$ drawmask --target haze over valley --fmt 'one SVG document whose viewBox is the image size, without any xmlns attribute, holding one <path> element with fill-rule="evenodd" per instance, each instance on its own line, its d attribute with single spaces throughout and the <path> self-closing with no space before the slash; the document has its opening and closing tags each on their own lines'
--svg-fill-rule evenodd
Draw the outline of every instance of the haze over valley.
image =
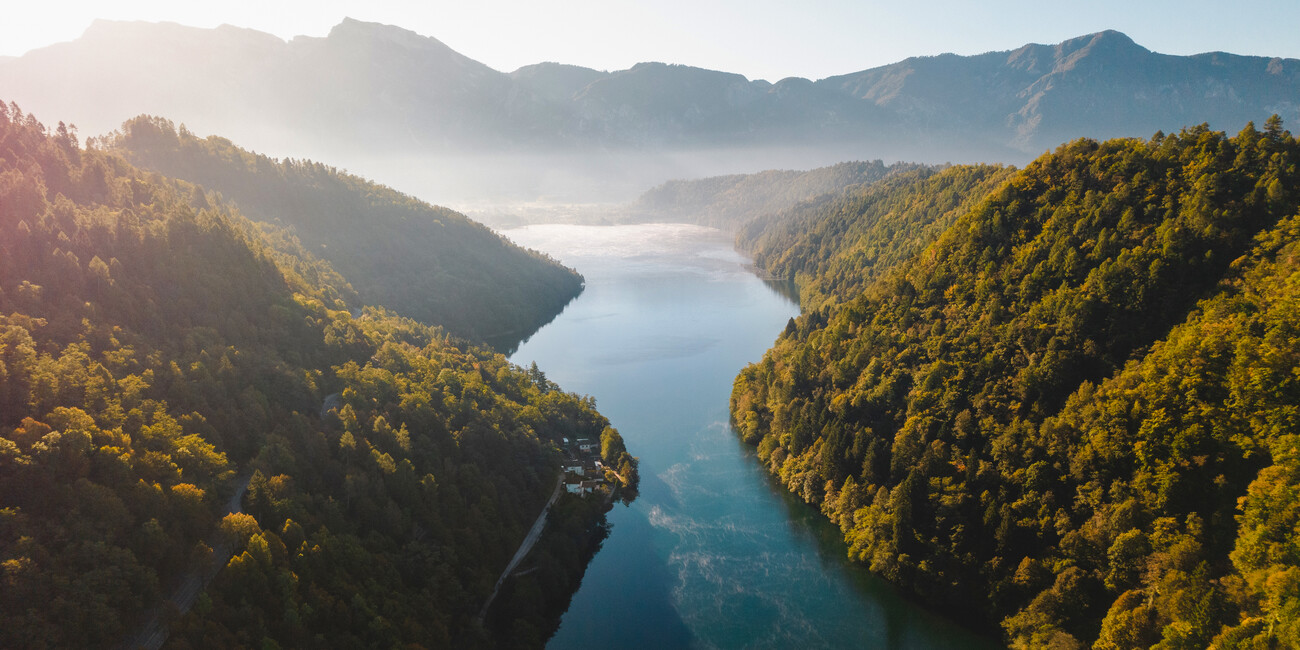
<svg viewBox="0 0 1300 650">
<path fill-rule="evenodd" d="M 820 79 L 751 80 L 730 72 L 648 62 L 624 70 L 602 71 L 557 63 L 538 63 L 510 71 L 497 71 L 449 48 L 434 37 L 394 26 L 344 19 L 324 37 L 281 38 L 253 30 L 226 26 L 204 29 L 164 23 L 97 21 L 79 38 L 0 61 L 0 88 L 27 110 L 78 125 L 83 135 L 99 135 L 142 113 L 165 117 L 200 135 L 218 135 L 273 157 L 309 158 L 337 165 L 440 203 L 469 203 L 508 200 L 623 201 L 664 180 L 775 169 L 807 169 L 849 160 L 1022 163 L 1072 138 L 1143 137 L 1205 122 L 1228 130 L 1277 114 L 1289 122 L 1300 117 L 1300 61 L 1223 53 L 1176 56 L 1154 53 L 1119 32 L 1106 31 L 1045 45 L 1008 43 L 1006 50 L 971 56 L 944 55 L 909 58 L 893 64 Z"/>
<path fill-rule="evenodd" d="M 526 6 L 372 3 L 354 10 L 404 21 L 342 20 L 320 36 L 285 36 L 284 24 L 320 24 L 342 1 L 249 8 L 240 0 L 216 9 L 113 4 L 79 36 L 0 58 L 0 646 L 6 648 L 1051 648 L 1300 648 L 1300 138 L 1300 61 L 1288 33 L 1300 10 L 1281 3 L 1098 3 L 1089 9 L 1180 53 L 1162 54 L 1069 8 L 940 0 L 923 17 L 880 2 L 792 9 L 780 3 Z M 620 61 L 615 70 L 546 61 L 499 70 L 451 48 L 435 35 L 505 62 L 509 37 L 591 45 L 582 61 Z M 769 80 L 689 65 L 682 52 L 720 53 L 850 72 Z M 215 11 L 280 28 L 198 27 L 155 19 Z M 1250 27 L 1253 55 L 1198 51 Z M 674 63 L 624 61 L 658 36 Z M 936 31 L 966 50 L 915 55 Z M 33 32 L 58 34 L 44 5 L 24 16 Z M 999 50 L 971 51 L 974 32 L 1006 38 Z M 870 46 L 900 53 L 892 61 L 843 55 Z M 1056 41 L 1024 44 L 1026 24 Z M 487 21 L 459 36 L 465 15 Z M 94 12 L 67 4 L 68 21 Z"/>
</svg>

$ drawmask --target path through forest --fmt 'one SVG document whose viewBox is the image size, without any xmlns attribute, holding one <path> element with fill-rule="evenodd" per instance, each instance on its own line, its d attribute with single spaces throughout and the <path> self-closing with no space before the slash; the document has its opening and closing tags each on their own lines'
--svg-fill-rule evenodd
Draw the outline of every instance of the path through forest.
<svg viewBox="0 0 1300 650">
<path fill-rule="evenodd" d="M 496 582 L 493 590 L 477 617 L 477 621 L 481 624 L 485 617 L 490 606 L 497 594 L 504 581 L 530 551 L 544 529 L 549 509 L 558 498 L 563 489 L 565 473 L 561 470 L 552 494 L 518 549 Z"/>
<path fill-rule="evenodd" d="M 159 650 L 168 637 L 169 631 L 165 621 L 169 614 L 177 616 L 188 612 L 206 585 L 226 566 L 232 555 L 232 547 L 222 539 L 218 524 L 209 541 L 212 552 L 211 560 L 206 566 L 193 569 L 184 576 L 168 598 L 153 609 L 140 632 L 123 644 L 123 648 L 130 650 Z M 242 513 L 242 498 L 253 475 L 248 474 L 238 479 L 238 486 L 226 505 L 228 513 Z"/>
</svg>

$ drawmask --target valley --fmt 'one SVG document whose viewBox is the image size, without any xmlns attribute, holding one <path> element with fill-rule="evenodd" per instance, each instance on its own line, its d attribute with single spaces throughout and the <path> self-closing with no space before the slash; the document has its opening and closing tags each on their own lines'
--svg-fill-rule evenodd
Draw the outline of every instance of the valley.
<svg viewBox="0 0 1300 650">
<path fill-rule="evenodd" d="M 1152 21 L 1151 7 L 1108 7 L 1118 24 L 1015 13 L 1050 39 L 1032 43 L 1006 14 L 940 1 L 921 33 L 966 14 L 948 38 L 961 53 L 918 54 L 887 32 L 910 19 L 879 3 L 782 11 L 757 3 L 719 22 L 718 7 L 690 7 L 718 29 L 634 2 L 566 16 L 565 41 L 600 37 L 626 58 L 638 36 L 664 34 L 650 51 L 719 53 L 757 37 L 759 58 L 823 56 L 835 73 L 768 79 L 665 59 L 606 58 L 611 64 L 528 63 L 497 69 L 427 34 L 436 9 L 403 28 L 368 10 L 358 19 L 310 9 L 318 30 L 295 36 L 258 18 L 247 27 L 96 18 L 79 36 L 0 56 L 0 648 L 353 648 L 1276 648 L 1300 646 L 1300 138 L 1300 64 L 1290 38 L 1267 40 L 1293 9 L 1269 6 L 1253 55 L 1209 51 L 1203 25 L 1243 25 L 1236 13 L 1207 21 Z M 527 15 L 541 27 L 551 14 L 518 8 L 490 16 L 486 47 Z M 855 48 L 886 47 L 891 59 L 834 53 L 832 33 Z M 576 28 L 609 13 L 626 19 L 605 34 Z M 965 37 L 999 28 L 996 49 L 972 49 Z M 1184 43 L 1174 54 L 1146 43 Z"/>
<path fill-rule="evenodd" d="M 753 452 L 738 442 L 727 423 L 726 400 L 731 379 L 744 364 L 757 359 L 798 307 L 745 270 L 746 259 L 734 251 L 730 237 L 714 229 L 695 226 L 652 224 L 620 226 L 534 226 L 504 231 L 514 242 L 548 252 L 589 278 L 584 294 L 510 356 L 518 364 L 538 363 L 556 382 L 591 395 L 641 458 L 641 496 L 629 507 L 617 506 L 610 515 L 611 533 L 596 556 L 548 648 L 585 648 L 610 645 L 629 648 L 698 647 L 784 648 L 796 643 L 809 647 L 994 648 L 996 641 L 967 630 L 911 602 L 895 588 L 846 561 L 846 549 L 834 528 L 766 478 Z"/>
</svg>

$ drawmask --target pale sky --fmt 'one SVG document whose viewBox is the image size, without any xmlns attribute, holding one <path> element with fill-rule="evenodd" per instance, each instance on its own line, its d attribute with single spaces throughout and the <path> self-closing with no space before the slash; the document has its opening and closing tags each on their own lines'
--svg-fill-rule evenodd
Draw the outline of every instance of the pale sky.
<svg viewBox="0 0 1300 650">
<path fill-rule="evenodd" d="M 344 17 L 397 25 L 439 39 L 459 52 L 504 72 L 542 61 L 556 61 L 605 70 L 623 69 L 643 60 L 681 63 L 775 81 L 792 75 L 816 79 L 891 63 L 912 56 L 945 53 L 971 54 L 1012 49 L 1029 42 L 1050 43 L 1105 29 L 1121 30 L 1146 48 L 1173 55 L 1216 51 L 1300 59 L 1300 0 L 1094 0 L 1067 3 L 1054 0 L 936 0 L 906 3 L 871 0 L 549 0 L 510 1 L 494 0 L 367 0 L 223 0 L 215 3 L 180 0 L 39 0 L 8 8 L 0 29 L 0 56 L 20 55 L 32 49 L 78 37 L 95 18 L 175 22 L 209 28 L 224 23 L 261 30 L 287 39 L 297 35 L 323 36 Z"/>
</svg>

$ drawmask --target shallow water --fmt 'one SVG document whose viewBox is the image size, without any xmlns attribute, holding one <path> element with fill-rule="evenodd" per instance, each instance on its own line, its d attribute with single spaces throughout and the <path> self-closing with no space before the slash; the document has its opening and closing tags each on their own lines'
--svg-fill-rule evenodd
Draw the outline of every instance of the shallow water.
<svg viewBox="0 0 1300 650">
<path fill-rule="evenodd" d="M 894 588 L 847 561 L 838 529 L 776 484 L 728 427 L 728 400 L 734 375 L 747 363 L 759 359 L 798 308 L 789 298 L 745 269 L 748 261 L 732 249 L 730 238 L 717 230 L 685 225 L 651 224 L 624 226 L 541 225 L 502 231 L 515 242 L 547 253 L 585 274 L 587 289 L 562 314 L 520 346 L 510 359 L 524 366 L 533 361 L 565 390 L 590 394 L 622 434 L 630 451 L 641 459 L 641 495 L 630 507 L 616 506 L 609 516 L 613 531 L 590 566 L 549 648 L 730 648 L 849 647 L 872 648 L 990 648 L 998 645 L 902 598 Z"/>
</svg>

